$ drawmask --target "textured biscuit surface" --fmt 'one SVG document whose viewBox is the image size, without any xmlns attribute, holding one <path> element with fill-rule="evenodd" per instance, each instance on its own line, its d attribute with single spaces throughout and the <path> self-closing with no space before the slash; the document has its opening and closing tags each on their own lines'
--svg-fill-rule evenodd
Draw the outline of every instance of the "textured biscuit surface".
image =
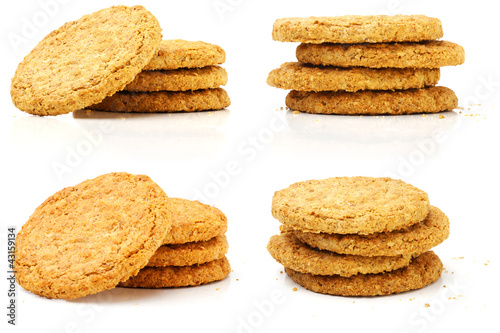
<svg viewBox="0 0 500 333">
<path fill-rule="evenodd" d="M 423 253 L 443 242 L 449 235 L 449 221 L 446 215 L 436 207 L 431 206 L 429 215 L 421 222 L 405 228 L 385 233 L 376 233 L 368 235 L 360 235 L 350 234 L 346 235 L 336 234 L 314 233 L 303 232 L 299 230 L 294 230 L 293 233 L 299 240 L 315 248 L 346 254 L 364 256 L 385 256 L 408 255 Z"/>
<path fill-rule="evenodd" d="M 224 234 L 227 230 L 227 218 L 220 210 L 212 206 L 201 203 L 197 201 L 193 201 L 179 198 L 169 198 L 172 205 L 172 227 L 164 240 L 163 244 L 183 244 L 189 242 L 205 241 Z"/>
<path fill-rule="evenodd" d="M 180 91 L 216 88 L 227 83 L 228 78 L 227 73 L 224 69 L 218 66 L 208 66 L 201 68 L 196 68 L 169 70 L 145 71 L 138 74 L 133 81 L 124 88 L 124 91 L 160 91 L 164 90 L 169 91 Z"/>
<path fill-rule="evenodd" d="M 346 255 L 312 248 L 298 240 L 292 232 L 286 232 L 279 235 L 272 236 L 268 244 L 267 248 L 272 257 L 281 264 L 296 271 L 318 275 L 338 275 L 347 277 L 358 274 L 379 273 L 394 270 L 403 267 L 408 266 L 411 260 L 411 256 L 384 256 L 370 257 L 355 255 Z"/>
<path fill-rule="evenodd" d="M 296 52 L 297 60 L 304 63 L 308 63 L 316 65 L 328 65 L 342 67 L 356 67 L 385 68 L 389 67 L 396 68 L 437 68 L 445 66 L 453 66 L 463 64 L 465 57 L 465 53 L 463 47 L 457 44 L 446 41 L 428 41 L 416 43 L 390 43 L 336 44 L 327 43 L 321 44 L 309 44 L 303 43 L 298 46 Z"/>
<path fill-rule="evenodd" d="M 455 94 L 451 89 L 440 86 L 435 86 L 419 89 L 411 89 L 394 91 L 372 90 L 365 90 L 353 92 L 333 91 L 335 92 L 315 92 L 299 91 L 293 90 L 289 92 L 286 98 L 286 106 L 291 109 L 310 113 L 329 114 L 356 115 L 372 115 L 387 114 L 392 115 L 422 113 L 433 113 L 448 110 L 452 110 L 458 106 L 458 99 Z"/>
<path fill-rule="evenodd" d="M 422 288 L 438 280 L 441 275 L 443 266 L 438 256 L 431 251 L 428 251 L 413 259 L 409 266 L 394 271 L 376 274 L 360 274 L 350 277 L 343 277 L 334 275 L 330 276 L 323 276 L 297 272 L 289 268 L 285 268 L 286 273 L 297 283 L 309 290 L 320 293 L 344 296 L 374 296 L 394 294 Z"/>
<path fill-rule="evenodd" d="M 151 267 L 174 266 L 188 266 L 196 264 L 202 264 L 211 261 L 223 258 L 228 250 L 228 243 L 226 238 L 223 234 L 206 241 L 191 242 L 183 244 L 173 244 L 161 246 L 150 259 L 147 266 Z"/>
<path fill-rule="evenodd" d="M 144 288 L 162 288 L 175 287 L 194 286 L 221 280 L 228 276 L 231 270 L 230 264 L 225 256 L 224 258 L 198 265 L 186 266 L 147 267 L 143 268 L 137 275 L 124 282 L 120 282 L 119 286 L 123 287 Z"/>
<path fill-rule="evenodd" d="M 121 281 L 127 280 L 147 264 L 148 260 L 162 243 L 170 227 L 170 204 L 164 191 L 147 176 L 122 173 L 110 173 L 81 183 L 73 187 L 66 188 L 54 194 L 38 207 L 17 235 L 16 244 L 16 279 L 22 287 L 36 294 L 50 298 L 74 299 L 115 287 Z"/>
<path fill-rule="evenodd" d="M 355 177 L 338 177 L 319 180 L 312 180 L 295 183 L 285 189 L 275 192 L 272 202 L 272 215 L 282 223 L 291 227 L 317 233 L 360 234 L 369 234 L 377 232 L 387 232 L 409 226 L 422 221 L 428 215 L 430 206 L 427 194 L 415 187 L 402 181 L 389 178 Z"/>
<path fill-rule="evenodd" d="M 380 68 L 380 69 L 357 67 L 351 68 L 346 68 L 327 66 L 320 67 L 298 62 L 289 62 L 281 65 L 281 67 L 273 70 L 268 74 L 267 83 L 271 86 L 283 89 L 290 89 L 302 91 L 336 91 L 341 90 L 351 92 L 362 90 L 395 90 L 415 88 L 421 88 L 437 84 L 440 77 L 440 69 L 421 69 L 405 68 L 401 69 L 393 68 Z"/>
<path fill-rule="evenodd" d="M 124 88 L 145 67 L 158 51 L 161 40 L 161 29 L 155 17 L 141 6 L 128 7 L 124 6 L 115 6 L 84 16 L 77 21 L 69 22 L 45 37 L 24 59 L 19 65 L 12 80 L 11 89 L 12 99 L 16 107 L 31 114 L 42 115 L 57 115 L 71 112 L 99 102 L 106 97 Z"/>
<path fill-rule="evenodd" d="M 393 42 L 413 42 L 440 39 L 443 35 L 442 26 L 440 20 L 420 15 L 397 15 L 393 16 L 379 15 L 367 16 L 353 15 L 333 17 L 312 17 L 302 18 L 298 17 L 286 18 L 276 20 L 273 26 L 272 36 L 274 40 L 285 42 L 324 43 L 370 43 Z"/>
<path fill-rule="evenodd" d="M 148 64 L 144 69 L 147 70 L 168 70 L 182 68 L 192 68 L 210 66 L 224 63 L 226 56 L 224 50 L 218 45 L 197 41 L 187 41 L 178 39 L 176 40 L 161 40 L 159 52 Z"/>
<path fill-rule="evenodd" d="M 230 105 L 230 100 L 226 91 L 220 87 L 213 89 L 206 89 L 191 91 L 169 91 L 147 92 L 118 92 L 111 96 L 106 98 L 100 103 L 87 107 L 87 109 L 101 111 L 124 112 L 187 112 L 209 110 L 220 110 Z"/>
</svg>

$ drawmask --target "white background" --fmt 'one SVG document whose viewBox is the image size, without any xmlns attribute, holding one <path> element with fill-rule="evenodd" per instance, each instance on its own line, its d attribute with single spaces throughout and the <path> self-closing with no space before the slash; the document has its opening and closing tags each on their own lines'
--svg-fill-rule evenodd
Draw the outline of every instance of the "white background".
<svg viewBox="0 0 500 333">
<path fill-rule="evenodd" d="M 233 270 L 226 280 L 194 288 L 158 290 L 116 289 L 74 301 L 48 300 L 17 288 L 17 327 L 7 326 L 7 294 L 6 273 L 1 273 L 0 298 L 2 332 L 26 332 L 191 331 L 200 330 L 212 332 L 350 331 L 421 332 L 485 330 L 490 324 L 497 329 L 499 258 L 498 242 L 499 162 L 499 121 L 498 14 L 493 1 L 261 1 L 255 0 L 141 1 L 159 20 L 165 39 L 201 40 L 218 44 L 227 51 L 228 91 L 233 104 L 225 111 L 188 114 L 140 115 L 78 112 L 56 117 L 34 117 L 15 109 L 9 95 L 10 80 L 19 61 L 50 31 L 85 14 L 115 4 L 134 5 L 139 1 L 65 1 L 44 11 L 42 1 L 23 0 L 4 3 L 1 10 L 2 40 L 0 88 L 1 247 L 2 272 L 7 272 L 6 226 L 15 226 L 18 231 L 36 207 L 55 191 L 107 172 L 118 171 L 148 174 L 171 196 L 198 198 L 221 209 L 228 216 L 229 257 Z M 432 204 L 442 209 L 451 219 L 451 236 L 435 250 L 447 269 L 439 281 L 422 290 L 379 298 L 348 298 L 314 294 L 293 283 L 264 249 L 270 236 L 278 232 L 278 223 L 270 214 L 272 193 L 297 181 L 350 175 L 398 177 L 428 192 Z M 465 46 L 466 64 L 442 69 L 440 84 L 454 89 L 464 110 L 442 113 L 446 116 L 353 117 L 294 114 L 283 110 L 286 92 L 265 85 L 268 72 L 286 61 L 293 61 L 296 44 L 271 41 L 271 31 L 274 20 L 281 17 L 357 14 L 424 14 L 442 19 L 445 39 Z M 213 5 L 226 3 L 226 11 L 219 14 Z M 53 168 L 63 164 L 69 167 L 62 175 Z M 26 22 L 39 24 L 27 35 Z M 24 37 L 21 44 L 12 43 L 13 36 Z"/>
</svg>

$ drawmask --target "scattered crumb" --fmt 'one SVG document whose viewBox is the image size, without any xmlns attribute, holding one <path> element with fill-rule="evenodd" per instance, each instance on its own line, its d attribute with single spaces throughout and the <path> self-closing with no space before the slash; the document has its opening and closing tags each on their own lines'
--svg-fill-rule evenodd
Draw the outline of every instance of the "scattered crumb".
<svg viewBox="0 0 500 333">
<path fill-rule="evenodd" d="M 216 288 L 216 291 L 219 291 L 220 289 L 221 288 Z"/>
<path fill-rule="evenodd" d="M 275 279 L 278 280 L 278 278 Z"/>
<path fill-rule="evenodd" d="M 430 307 L 430 304 L 429 303 L 425 303 L 424 307 L 425 306 L 426 307 Z"/>
<path fill-rule="evenodd" d="M 236 277 L 236 281 L 239 281 L 238 277 L 237 279 Z"/>
<path fill-rule="evenodd" d="M 295 287 L 291 289 L 293 290 L 291 291 L 295 291 L 299 290 Z"/>
<path fill-rule="evenodd" d="M 316 119 L 314 120 L 317 122 L 320 120 Z"/>
<path fill-rule="evenodd" d="M 458 106 L 457 109 L 462 110 L 464 110 L 464 107 L 462 106 Z M 460 113 L 461 113 L 461 112 L 460 111 Z"/>
<path fill-rule="evenodd" d="M 293 111 L 293 114 L 299 114 L 299 111 Z"/>
<path fill-rule="evenodd" d="M 280 107 L 280 110 L 283 110 L 283 107 Z"/>
<path fill-rule="evenodd" d="M 488 266 L 488 263 L 484 263 L 485 266 Z"/>
<path fill-rule="evenodd" d="M 211 115 L 213 113 L 209 111 L 208 114 Z"/>
<path fill-rule="evenodd" d="M 280 274 L 283 274 L 283 271 L 280 271 Z"/>
<path fill-rule="evenodd" d="M 446 288 L 446 285 L 443 285 L 444 288 Z"/>
<path fill-rule="evenodd" d="M 464 256 L 460 256 L 462 257 L 453 257 L 452 260 L 455 260 L 464 259 Z"/>
<path fill-rule="evenodd" d="M 445 116 L 443 115 L 439 115 L 439 119 L 445 119 Z"/>
<path fill-rule="evenodd" d="M 415 300 L 415 298 L 410 298 L 409 301 L 411 301 Z"/>
<path fill-rule="evenodd" d="M 356 301 L 353 301 L 353 305 L 355 302 Z"/>
</svg>

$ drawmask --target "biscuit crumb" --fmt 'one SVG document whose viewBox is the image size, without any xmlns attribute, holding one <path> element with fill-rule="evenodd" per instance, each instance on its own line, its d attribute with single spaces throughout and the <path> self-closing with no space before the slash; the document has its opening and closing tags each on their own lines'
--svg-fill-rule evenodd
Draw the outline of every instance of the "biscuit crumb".
<svg viewBox="0 0 500 333">
<path fill-rule="evenodd" d="M 295 287 L 291 289 L 293 290 L 291 291 L 295 291 L 299 290 Z"/>
<path fill-rule="evenodd" d="M 445 119 L 445 116 L 443 115 L 439 115 L 439 119 Z"/>
<path fill-rule="evenodd" d="M 299 114 L 299 111 L 293 111 L 293 114 Z"/>
<path fill-rule="evenodd" d="M 430 307 L 430 304 L 429 303 L 425 303 L 425 307 Z"/>
<path fill-rule="evenodd" d="M 216 288 L 216 291 L 219 291 L 220 289 L 221 288 Z"/>
<path fill-rule="evenodd" d="M 236 277 L 236 281 L 239 281 L 238 277 L 237 279 Z"/>
<path fill-rule="evenodd" d="M 280 271 L 280 274 L 283 274 L 283 271 Z"/>
</svg>

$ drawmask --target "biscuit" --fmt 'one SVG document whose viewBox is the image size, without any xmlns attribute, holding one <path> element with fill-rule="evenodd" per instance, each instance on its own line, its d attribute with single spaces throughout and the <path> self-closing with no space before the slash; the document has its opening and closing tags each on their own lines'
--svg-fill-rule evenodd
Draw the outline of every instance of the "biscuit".
<svg viewBox="0 0 500 333">
<path fill-rule="evenodd" d="M 428 196 L 424 191 L 402 181 L 389 178 L 355 177 L 339 177 L 319 180 L 312 180 L 295 183 L 285 189 L 275 192 L 272 202 L 272 213 L 274 217 L 284 224 L 294 228 L 316 233 L 361 234 L 370 234 L 378 232 L 387 232 L 409 226 L 422 221 L 428 215 L 430 207 Z"/>
<path fill-rule="evenodd" d="M 143 112 L 147 113 L 154 112 L 186 112 L 210 110 L 220 110 L 230 105 L 230 100 L 226 91 L 220 87 L 213 89 L 205 89 L 193 91 L 170 91 L 148 92 L 118 92 L 111 96 L 106 98 L 100 103 L 87 107 L 87 109 L 99 111 L 126 112 Z"/>
<path fill-rule="evenodd" d="M 212 206 L 195 201 L 178 198 L 169 198 L 172 205 L 172 227 L 170 231 L 166 236 L 163 242 L 165 244 L 182 244 L 192 242 L 205 241 L 224 234 L 227 230 L 227 218 L 220 210 Z"/>
<path fill-rule="evenodd" d="M 51 196 L 37 208 L 18 234 L 16 240 L 16 279 L 21 286 L 35 294 L 49 298 L 74 299 L 115 287 L 119 282 L 124 281 L 133 276 L 148 263 L 149 259 L 161 245 L 171 225 L 170 203 L 162 189 L 147 176 L 122 173 L 110 173 L 83 182 L 75 186 L 66 188 Z"/>
<path fill-rule="evenodd" d="M 124 88 L 150 61 L 157 54 L 161 40 L 161 29 L 157 20 L 151 13 L 141 6 L 128 7 L 124 6 L 114 6 L 82 17 L 76 21 L 68 22 L 45 37 L 19 64 L 11 83 L 11 98 L 16 107 L 23 111 L 37 115 L 57 115 L 71 112 L 99 102 L 106 97 Z"/>
<path fill-rule="evenodd" d="M 187 41 L 178 39 L 176 40 L 161 40 L 159 52 L 147 65 L 143 70 L 168 70 L 182 68 L 192 68 L 210 66 L 224 63 L 226 56 L 224 50 L 218 45 L 197 41 Z"/>
<path fill-rule="evenodd" d="M 145 288 L 163 288 L 176 287 L 195 286 L 221 280 L 228 276 L 231 270 L 230 264 L 225 256 L 224 258 L 198 265 L 186 266 L 147 267 L 143 268 L 137 275 L 119 284 L 120 287 Z"/>
<path fill-rule="evenodd" d="M 332 44 L 328 43 L 320 44 L 307 44 L 303 43 L 298 46 L 296 50 L 296 56 L 298 61 L 317 65 L 328 65 L 342 67 L 356 67 L 385 68 L 389 67 L 396 68 L 437 68 L 445 66 L 456 66 L 464 63 L 465 55 L 463 47 L 457 44 L 446 41 L 428 41 L 416 43 L 396 43 Z"/>
<path fill-rule="evenodd" d="M 359 115 L 373 115 L 386 114 L 393 115 L 423 113 L 434 113 L 442 111 L 451 110 L 458 106 L 458 99 L 454 92 L 449 88 L 437 86 L 418 89 L 411 89 L 394 91 L 372 90 L 367 90 L 352 92 L 334 91 L 336 92 L 312 92 L 291 90 L 288 94 L 285 101 L 287 107 L 291 109 L 309 113 L 326 114 Z"/>
<path fill-rule="evenodd" d="M 443 36 L 442 24 L 439 19 L 418 15 L 397 15 L 393 16 L 379 15 L 370 16 L 352 15 L 333 17 L 310 17 L 304 18 L 296 17 L 279 19 L 274 22 L 272 34 L 273 40 L 285 42 L 324 43 L 371 43 L 394 42 L 414 42 L 439 39 Z"/>
<path fill-rule="evenodd" d="M 267 83 L 271 86 L 283 89 L 290 89 L 302 91 L 336 91 L 340 90 L 345 91 L 352 92 L 360 90 L 395 90 L 415 88 L 421 88 L 434 85 L 439 81 L 440 75 L 440 69 L 420 69 L 406 68 L 402 69 L 390 68 L 384 68 L 378 69 L 358 67 L 350 68 L 346 68 L 326 66 L 320 67 L 298 62 L 289 62 L 281 65 L 281 67 L 273 70 L 268 74 Z"/>
<path fill-rule="evenodd" d="M 340 254 L 328 251 L 314 249 L 299 241 L 292 232 L 287 232 L 282 234 L 273 236 L 268 243 L 267 248 L 272 257 L 278 262 L 284 266 L 299 272 L 317 275 L 338 275 L 346 277 L 358 274 L 378 273 L 395 270 L 409 265 L 412 256 L 386 256 L 368 257 L 364 256 Z"/>
<path fill-rule="evenodd" d="M 309 290 L 319 293 L 343 296 L 374 296 L 394 294 L 422 288 L 438 280 L 443 269 L 442 261 L 431 250 L 413 259 L 409 266 L 390 272 L 375 274 L 359 274 L 351 277 L 314 275 L 307 273 L 301 273 L 285 267 L 285 270 L 292 280 Z"/>
<path fill-rule="evenodd" d="M 196 264 L 201 264 L 223 258 L 228 250 L 228 243 L 226 238 L 223 234 L 206 241 L 191 242 L 183 244 L 173 244 L 160 246 L 153 256 L 150 259 L 146 266 L 152 267 L 175 266 L 188 266 Z"/>
<path fill-rule="evenodd" d="M 215 88 L 226 84 L 228 79 L 227 72 L 222 68 L 218 66 L 208 66 L 201 68 L 196 68 L 169 70 L 145 71 L 139 73 L 134 80 L 124 88 L 124 91 L 142 91 L 146 92 L 155 91 L 182 91 Z"/>
<path fill-rule="evenodd" d="M 446 215 L 437 207 L 431 206 L 428 216 L 421 222 L 405 228 L 385 233 L 377 233 L 366 235 L 346 234 L 348 235 L 303 232 L 299 230 L 293 230 L 294 235 L 301 241 L 312 247 L 333 252 L 351 255 L 368 256 L 385 256 L 412 255 L 425 252 L 443 242 L 449 235 L 449 221 Z"/>
</svg>

